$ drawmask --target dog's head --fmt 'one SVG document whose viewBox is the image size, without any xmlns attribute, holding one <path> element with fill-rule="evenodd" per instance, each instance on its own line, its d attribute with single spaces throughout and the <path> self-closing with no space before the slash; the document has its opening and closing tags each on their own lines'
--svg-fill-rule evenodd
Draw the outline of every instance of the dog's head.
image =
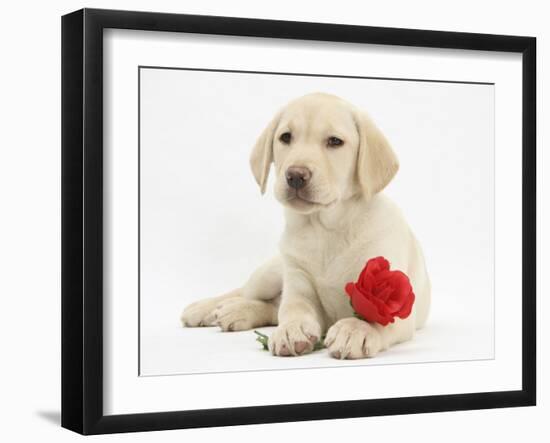
<svg viewBox="0 0 550 443">
<path fill-rule="evenodd" d="M 278 113 L 259 137 L 251 155 L 250 162 L 253 174 L 263 194 L 265 191 L 270 167 L 273 162 L 276 174 L 275 196 L 282 203 L 292 209 L 302 213 L 310 213 L 331 206 L 360 192 L 368 199 L 381 190 L 391 181 L 398 169 L 398 160 L 385 137 L 368 116 L 340 98 L 327 94 L 316 93 L 304 96 L 291 102 Z"/>
</svg>

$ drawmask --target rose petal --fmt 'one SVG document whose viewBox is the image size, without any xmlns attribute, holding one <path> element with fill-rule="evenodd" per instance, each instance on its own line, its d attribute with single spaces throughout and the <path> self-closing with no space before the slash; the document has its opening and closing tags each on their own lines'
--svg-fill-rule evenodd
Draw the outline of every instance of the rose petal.
<svg viewBox="0 0 550 443">
<path fill-rule="evenodd" d="M 367 293 L 371 293 L 373 289 L 375 281 L 374 277 L 371 277 L 373 276 L 367 274 L 360 284 L 358 282 L 357 286 L 362 292 Z"/>
<path fill-rule="evenodd" d="M 351 296 L 352 308 L 367 321 L 376 322 L 385 325 L 394 319 L 383 312 L 379 311 L 378 307 L 373 299 L 366 294 L 362 293 L 354 285 Z"/>
<path fill-rule="evenodd" d="M 375 275 L 382 271 L 389 270 L 389 263 L 385 258 L 380 256 L 370 260 L 367 262 L 366 269 L 371 272 Z"/>
<path fill-rule="evenodd" d="M 400 303 L 399 302 L 390 300 L 390 301 L 385 302 L 389 312 L 394 315 L 398 312 L 403 308 L 403 305 Z"/>
<path fill-rule="evenodd" d="M 386 269 L 384 269 L 379 272 L 378 272 L 376 276 L 378 281 L 388 281 L 392 279 L 394 274 L 397 271 L 393 271 Z"/>
<path fill-rule="evenodd" d="M 398 311 L 395 315 L 402 319 L 407 318 L 410 314 L 412 312 L 412 308 L 415 300 L 415 296 L 413 292 L 411 291 L 408 297 L 406 302 L 399 312 Z"/>
<path fill-rule="evenodd" d="M 384 302 L 387 302 L 393 294 L 394 290 L 391 286 L 387 285 L 382 286 L 384 287 L 379 286 L 373 291 L 373 295 L 379 299 Z"/>
<path fill-rule="evenodd" d="M 368 298 L 376 307 L 378 311 L 381 315 L 387 316 L 391 316 L 391 314 L 388 309 L 386 303 L 379 299 L 375 297 Z"/>
<path fill-rule="evenodd" d="M 394 274 L 392 282 L 398 290 L 397 296 L 400 300 L 404 300 L 408 295 L 408 293 L 412 290 L 409 278 L 405 274 L 400 271 L 394 271 Z"/>
</svg>

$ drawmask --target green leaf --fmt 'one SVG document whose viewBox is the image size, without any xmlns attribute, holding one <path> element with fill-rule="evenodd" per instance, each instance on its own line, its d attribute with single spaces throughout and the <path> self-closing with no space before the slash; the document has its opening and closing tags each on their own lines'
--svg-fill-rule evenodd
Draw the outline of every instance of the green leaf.
<svg viewBox="0 0 550 443">
<path fill-rule="evenodd" d="M 263 350 L 268 350 L 268 340 L 269 340 L 268 336 L 256 330 L 254 330 L 254 333 L 257 335 L 256 340 L 257 341 L 262 344 Z"/>
<path fill-rule="evenodd" d="M 268 346 L 269 338 L 268 336 L 256 330 L 252 331 L 257 335 L 256 340 L 257 341 L 262 344 L 263 350 L 268 350 L 269 348 Z M 320 340 L 315 343 L 313 350 L 316 351 L 324 348 L 325 347 L 324 342 L 325 336 L 322 336 Z"/>
<path fill-rule="evenodd" d="M 314 351 L 319 350 L 325 348 L 325 346 L 324 342 L 325 336 L 322 336 L 320 340 L 314 345 Z"/>
</svg>

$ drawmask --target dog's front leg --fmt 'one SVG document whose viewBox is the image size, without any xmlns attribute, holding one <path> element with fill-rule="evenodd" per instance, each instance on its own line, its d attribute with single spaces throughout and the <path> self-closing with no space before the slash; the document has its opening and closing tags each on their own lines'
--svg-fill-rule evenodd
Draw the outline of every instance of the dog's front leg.
<svg viewBox="0 0 550 443">
<path fill-rule="evenodd" d="M 269 343 L 269 348 L 273 355 L 282 356 L 296 356 L 311 352 L 319 339 L 324 328 L 322 308 L 315 290 L 307 276 L 303 271 L 296 269 L 285 269 L 281 303 L 278 314 L 278 326 L 271 336 Z"/>
<path fill-rule="evenodd" d="M 329 328 L 324 342 L 331 356 L 338 359 L 359 359 L 373 357 L 379 352 L 387 349 L 393 345 L 409 340 L 413 337 L 415 328 L 414 316 L 412 315 L 406 319 L 395 319 L 395 322 L 385 326 L 375 323 L 370 323 L 355 317 L 344 318 L 338 321 Z"/>
</svg>

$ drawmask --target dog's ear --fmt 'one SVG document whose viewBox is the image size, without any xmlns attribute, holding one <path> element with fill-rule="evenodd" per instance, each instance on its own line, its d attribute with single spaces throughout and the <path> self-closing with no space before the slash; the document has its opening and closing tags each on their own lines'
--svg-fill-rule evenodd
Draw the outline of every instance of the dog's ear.
<svg viewBox="0 0 550 443">
<path fill-rule="evenodd" d="M 379 129 L 365 112 L 359 110 L 355 110 L 354 115 L 359 135 L 359 146 L 357 162 L 357 168 L 358 180 L 365 196 L 369 198 L 384 189 L 396 174 L 399 168 L 399 163 L 397 157 L 386 138 Z"/>
<path fill-rule="evenodd" d="M 268 177 L 271 165 L 273 161 L 273 143 L 274 133 L 280 118 L 280 113 L 278 113 L 263 131 L 257 140 L 250 157 L 250 164 L 254 177 L 260 188 L 262 194 L 264 194 L 266 189 Z"/>
</svg>

